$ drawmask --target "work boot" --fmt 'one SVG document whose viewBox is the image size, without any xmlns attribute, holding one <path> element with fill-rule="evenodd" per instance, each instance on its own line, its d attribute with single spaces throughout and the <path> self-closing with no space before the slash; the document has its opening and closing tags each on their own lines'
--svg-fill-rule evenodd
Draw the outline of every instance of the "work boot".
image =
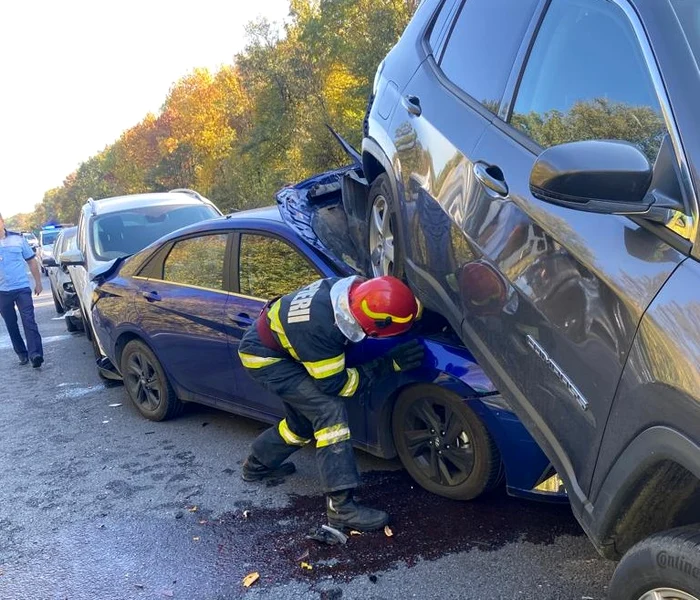
<svg viewBox="0 0 700 600">
<path fill-rule="evenodd" d="M 361 531 L 370 531 L 384 527 L 389 522 L 389 516 L 386 512 L 356 504 L 353 498 L 353 491 L 349 489 L 327 494 L 327 514 L 330 526 L 337 528 L 346 528 Z"/>
<path fill-rule="evenodd" d="M 278 479 L 292 474 L 296 471 L 295 464 L 286 462 L 275 468 L 268 468 L 257 460 L 254 456 L 250 455 L 243 464 L 242 471 L 242 476 L 243 480 L 250 482 L 260 481 L 266 479 Z"/>
</svg>

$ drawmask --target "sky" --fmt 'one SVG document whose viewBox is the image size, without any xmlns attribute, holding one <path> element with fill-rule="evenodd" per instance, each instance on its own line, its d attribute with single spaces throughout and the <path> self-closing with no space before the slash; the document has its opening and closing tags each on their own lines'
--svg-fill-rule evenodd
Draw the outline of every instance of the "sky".
<svg viewBox="0 0 700 600">
<path fill-rule="evenodd" d="M 1 176 L 0 212 L 6 218 L 20 212 L 31 212 L 47 190 L 62 185 L 64 179 L 83 162 L 117 140 L 123 131 L 136 124 L 149 112 L 157 113 L 173 83 L 197 67 L 214 69 L 232 62 L 233 56 L 245 46 L 245 23 L 262 16 L 279 23 L 287 18 L 289 0 L 57 0 L 15 0 L 0 3 L 0 170 Z"/>
</svg>

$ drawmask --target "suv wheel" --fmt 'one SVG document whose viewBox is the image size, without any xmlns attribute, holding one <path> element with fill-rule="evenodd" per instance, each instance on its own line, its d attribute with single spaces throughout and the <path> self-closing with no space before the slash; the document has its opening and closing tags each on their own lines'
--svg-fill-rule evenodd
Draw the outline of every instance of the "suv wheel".
<svg viewBox="0 0 700 600">
<path fill-rule="evenodd" d="M 397 203 L 393 195 L 387 174 L 381 174 L 372 184 L 369 191 L 368 234 L 368 247 L 370 259 L 370 265 L 373 276 L 392 275 L 402 279 L 404 274 L 403 256 L 397 217 Z"/>
<path fill-rule="evenodd" d="M 675 529 L 653 535 L 637 544 L 623 557 L 615 571 L 609 590 L 609 600 L 700 600 L 700 524 Z"/>
<path fill-rule="evenodd" d="M 183 405 L 176 395 L 159 361 L 151 349 L 142 340 L 132 340 L 125 347 L 122 354 L 120 368 L 123 378 L 123 383 L 130 398 L 141 414 L 149 420 L 158 421 L 166 420 L 175 417 L 182 411 Z"/>
<path fill-rule="evenodd" d="M 59 298 L 58 298 L 56 293 L 53 287 L 53 285 L 51 285 L 51 290 L 54 304 L 57 314 L 62 315 L 65 311 L 64 307 L 63 307 Z"/>
<path fill-rule="evenodd" d="M 438 495 L 457 500 L 470 500 L 497 486 L 502 478 L 502 462 L 496 444 L 477 415 L 457 396 L 448 391 L 433 385 L 416 385 L 401 393 L 394 408 L 392 423 L 394 442 L 402 463 L 414 480 L 423 488 Z"/>
</svg>

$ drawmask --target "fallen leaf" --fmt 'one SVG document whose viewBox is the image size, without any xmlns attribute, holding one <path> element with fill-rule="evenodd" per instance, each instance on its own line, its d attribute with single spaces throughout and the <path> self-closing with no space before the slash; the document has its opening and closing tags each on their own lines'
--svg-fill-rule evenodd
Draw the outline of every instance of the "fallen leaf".
<svg viewBox="0 0 700 600">
<path fill-rule="evenodd" d="M 199 541 L 200 539 L 200 537 L 198 536 L 194 536 L 193 539 L 195 541 Z"/>
<path fill-rule="evenodd" d="M 300 564 L 301 568 L 309 570 L 311 570 L 313 569 L 312 565 L 309 564 L 305 562 L 301 562 Z"/>
<path fill-rule="evenodd" d="M 191 512 L 197 512 L 198 508 L 197 506 L 190 506 L 192 507 L 188 507 L 188 511 Z"/>
<path fill-rule="evenodd" d="M 387 537 L 391 537 L 394 535 L 393 532 L 389 526 L 388 525 L 384 527 L 384 532 Z"/>
<path fill-rule="evenodd" d="M 109 407 L 118 407 L 122 405 L 121 403 L 112 403 L 114 404 L 109 404 Z"/>
<path fill-rule="evenodd" d="M 247 519 L 250 515 L 252 513 L 248 510 L 244 510 L 243 513 L 243 518 Z"/>
<path fill-rule="evenodd" d="M 362 533 L 360 531 L 352 530 L 349 532 L 351 536 L 355 536 L 362 535 Z"/>
<path fill-rule="evenodd" d="M 253 572 L 249 574 L 243 579 L 243 586 L 247 588 L 249 587 L 258 580 L 260 576 L 258 572 Z"/>
</svg>

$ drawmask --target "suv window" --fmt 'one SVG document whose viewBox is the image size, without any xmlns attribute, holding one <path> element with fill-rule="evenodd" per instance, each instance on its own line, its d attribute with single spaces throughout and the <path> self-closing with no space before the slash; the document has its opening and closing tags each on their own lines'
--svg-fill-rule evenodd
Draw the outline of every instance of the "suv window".
<svg viewBox="0 0 700 600">
<path fill-rule="evenodd" d="M 318 279 L 320 275 L 315 268 L 290 245 L 278 239 L 263 235 L 253 234 L 242 234 L 240 245 L 240 266 L 239 270 L 240 286 L 240 293 L 252 297 L 264 299 L 269 299 L 289 293 Z"/>
<path fill-rule="evenodd" d="M 161 237 L 183 227 L 218 216 L 215 210 L 206 204 L 184 205 L 163 204 L 134 208 L 129 210 L 117 211 L 98 216 L 91 221 L 90 235 L 92 248 L 98 260 L 109 260 L 136 253 Z"/>
<path fill-rule="evenodd" d="M 217 234 L 185 239 L 175 243 L 169 253 L 164 263 L 163 278 L 166 281 L 214 290 L 224 290 L 224 266 L 228 234 Z"/>
<path fill-rule="evenodd" d="M 448 19 L 457 0 L 444 0 L 444 1 L 432 26 L 428 42 L 431 49 L 436 50 L 443 35 L 445 29 L 448 24 Z"/>
<path fill-rule="evenodd" d="M 466 0 L 461 10 L 450 36 L 440 63 L 441 69 L 452 82 L 491 111 L 496 113 L 523 36 L 532 17 L 538 0 Z"/>
<path fill-rule="evenodd" d="M 664 120 L 651 78 L 633 28 L 622 9 L 613 3 L 601 0 L 553 0 L 535 42 L 519 88 L 511 123 L 543 147 L 587 139 L 614 139 L 627 141 L 637 145 L 654 162 L 666 130 Z"/>
</svg>

